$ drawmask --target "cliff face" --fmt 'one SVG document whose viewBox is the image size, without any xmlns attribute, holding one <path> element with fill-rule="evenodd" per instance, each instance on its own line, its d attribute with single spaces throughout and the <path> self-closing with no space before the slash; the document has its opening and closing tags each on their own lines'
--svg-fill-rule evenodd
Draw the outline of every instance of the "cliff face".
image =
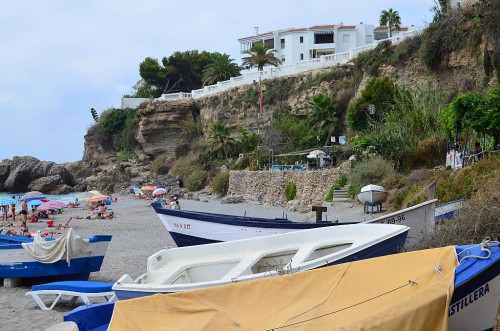
<svg viewBox="0 0 500 331">
<path fill-rule="evenodd" d="M 220 121 L 225 122 L 235 135 L 239 127 L 252 132 L 257 132 L 258 96 L 258 86 L 246 85 L 216 95 L 194 100 L 151 102 L 140 107 L 138 115 L 139 120 L 134 139 L 138 142 L 134 152 L 138 158 L 124 162 L 117 162 L 117 150 L 109 140 L 96 130 L 91 128 L 85 138 L 84 163 L 88 173 L 92 171 L 92 185 L 100 185 L 98 178 L 105 178 L 106 185 L 119 182 L 123 186 L 133 180 L 137 182 L 152 180 L 154 176 L 152 170 L 153 161 L 160 156 L 164 156 L 167 167 L 175 160 L 177 147 L 189 138 L 182 122 L 198 115 L 206 138 L 213 123 Z M 484 51 L 484 44 L 480 44 L 476 50 L 467 49 L 453 53 L 443 60 L 438 71 L 431 72 L 418 57 L 412 57 L 396 67 L 382 64 L 376 72 L 370 71 L 371 75 L 366 71 L 360 72 L 353 63 L 331 68 L 323 69 L 284 78 L 263 81 L 264 99 L 264 109 L 259 118 L 260 129 L 264 130 L 271 120 L 273 110 L 282 107 L 287 107 L 293 115 L 307 116 L 308 104 L 317 92 L 327 94 L 338 102 L 343 116 L 349 103 L 364 87 L 367 80 L 373 75 L 391 77 L 398 85 L 412 89 L 428 89 L 445 90 L 451 97 L 459 92 L 472 90 L 483 85 L 484 72 L 482 55 Z M 489 85 L 499 84 L 495 78 L 491 78 Z M 241 195 L 253 195 L 250 191 Z"/>
</svg>

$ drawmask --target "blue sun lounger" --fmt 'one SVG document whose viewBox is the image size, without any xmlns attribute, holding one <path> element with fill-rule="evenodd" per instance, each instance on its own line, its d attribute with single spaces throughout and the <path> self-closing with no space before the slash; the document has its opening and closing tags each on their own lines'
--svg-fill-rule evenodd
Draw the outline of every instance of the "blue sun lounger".
<svg viewBox="0 0 500 331">
<path fill-rule="evenodd" d="M 114 300 L 114 293 L 112 289 L 113 282 L 81 281 L 61 281 L 59 282 L 55 282 L 33 286 L 31 291 L 27 292 L 25 296 L 32 296 L 35 301 L 42 310 L 52 310 L 59 300 L 63 295 L 72 296 L 71 304 L 72 306 L 79 297 L 87 305 L 91 304 L 89 298 L 94 297 L 104 297 L 109 302 Z M 40 297 L 40 295 L 56 295 L 55 299 L 49 307 L 47 307 Z"/>
</svg>

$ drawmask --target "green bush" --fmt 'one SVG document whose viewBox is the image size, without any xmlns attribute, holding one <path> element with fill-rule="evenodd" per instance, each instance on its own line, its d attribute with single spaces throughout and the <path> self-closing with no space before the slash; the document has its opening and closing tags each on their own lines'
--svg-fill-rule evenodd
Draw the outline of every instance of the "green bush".
<svg viewBox="0 0 500 331">
<path fill-rule="evenodd" d="M 205 172 L 201 170 L 197 169 L 199 170 L 195 170 L 188 175 L 185 181 L 185 187 L 190 191 L 197 191 L 203 188 L 205 181 Z"/>
<path fill-rule="evenodd" d="M 347 194 L 350 198 L 355 200 L 357 196 L 360 192 L 360 189 L 359 189 L 352 185 L 349 185 L 348 187 Z"/>
<path fill-rule="evenodd" d="M 168 168 L 166 164 L 166 156 L 165 154 L 161 154 L 156 157 L 152 163 L 152 170 L 154 174 L 155 178 L 161 175 L 167 174 L 169 169 Z"/>
<path fill-rule="evenodd" d="M 391 79 L 387 77 L 379 78 L 375 77 L 370 79 L 367 83 L 359 98 L 355 99 L 349 106 L 346 115 L 346 121 L 350 129 L 354 131 L 362 131 L 368 128 L 370 121 L 378 122 L 382 119 L 384 114 L 394 103 L 394 99 L 397 87 Z M 368 109 L 370 105 L 373 105 L 376 113 L 370 116 Z"/>
<path fill-rule="evenodd" d="M 211 188 L 213 192 L 218 194 L 221 195 L 226 195 L 229 187 L 229 172 L 220 172 L 211 180 L 210 185 Z"/>
<path fill-rule="evenodd" d="M 296 196 L 296 192 L 297 188 L 296 189 L 296 184 L 292 182 L 290 182 L 286 185 L 285 190 L 285 196 L 287 200 L 287 201 L 294 200 Z"/>
<path fill-rule="evenodd" d="M 118 151 L 116 162 L 119 164 L 125 161 L 132 160 L 137 158 L 137 155 L 131 151 L 127 150 L 123 150 L 119 152 Z"/>
<path fill-rule="evenodd" d="M 114 134 L 121 132 L 125 127 L 127 120 L 135 118 L 138 110 L 129 108 L 123 109 L 112 108 L 105 111 L 100 115 L 99 120 L 99 126 L 104 132 Z"/>
<path fill-rule="evenodd" d="M 179 158 L 173 163 L 171 168 L 170 173 L 176 176 L 186 177 L 196 170 L 201 170 L 201 166 L 199 164 L 199 156 L 196 154 L 191 152 L 187 155 Z"/>
<path fill-rule="evenodd" d="M 351 171 L 349 175 L 349 182 L 355 189 L 359 189 L 364 186 L 371 184 L 375 184 L 379 185 L 385 180 L 390 181 L 394 178 L 396 174 L 390 161 L 387 161 L 379 157 L 374 157 L 363 160 L 357 164 Z"/>
</svg>

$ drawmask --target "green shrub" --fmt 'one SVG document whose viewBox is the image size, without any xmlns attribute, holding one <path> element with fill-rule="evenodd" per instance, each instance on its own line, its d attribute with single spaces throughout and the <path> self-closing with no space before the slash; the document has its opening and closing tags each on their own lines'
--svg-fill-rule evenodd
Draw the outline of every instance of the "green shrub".
<svg viewBox="0 0 500 331">
<path fill-rule="evenodd" d="M 210 185 L 212 191 L 220 195 L 226 195 L 229 187 L 229 172 L 220 172 L 211 180 Z"/>
<path fill-rule="evenodd" d="M 135 118 L 137 111 L 136 109 L 127 108 L 125 109 L 110 108 L 102 113 L 99 118 L 99 127 L 105 132 L 113 134 L 121 132 L 125 127 L 127 120 Z"/>
<path fill-rule="evenodd" d="M 201 167 L 198 162 L 199 158 L 197 154 L 191 152 L 187 155 L 179 158 L 172 164 L 170 171 L 173 175 L 178 176 L 186 177 L 192 173 L 193 171 L 200 170 Z"/>
<path fill-rule="evenodd" d="M 391 163 L 379 157 L 374 157 L 363 160 L 357 164 L 351 171 L 349 175 L 349 182 L 354 188 L 359 189 L 364 186 L 371 184 L 376 184 L 380 185 L 384 180 L 390 180 L 395 177 L 395 172 Z"/>
<path fill-rule="evenodd" d="M 188 175 L 185 181 L 185 187 L 190 191 L 197 191 L 203 188 L 205 181 L 205 172 L 201 170 L 197 169 L 199 170 L 195 170 Z"/>
<path fill-rule="evenodd" d="M 418 36 L 411 37 L 404 40 L 396 46 L 395 53 L 395 57 L 397 65 L 400 66 L 404 65 L 407 61 L 411 59 L 417 55 L 422 43 L 422 39 L 420 35 L 416 35 Z"/>
<path fill-rule="evenodd" d="M 360 189 L 359 189 L 352 185 L 349 185 L 348 187 L 347 194 L 350 198 L 355 200 L 357 196 L 360 192 Z"/>
<path fill-rule="evenodd" d="M 296 196 L 296 192 L 297 188 L 296 189 L 296 184 L 292 182 L 290 182 L 286 185 L 285 190 L 285 196 L 287 200 L 287 201 L 294 200 Z"/>
<path fill-rule="evenodd" d="M 131 151 L 127 150 L 123 150 L 119 152 L 118 151 L 116 162 L 119 164 L 125 161 L 132 160 L 137 158 L 137 155 Z"/>
<path fill-rule="evenodd" d="M 169 170 L 166 164 L 166 156 L 165 154 L 161 154 L 156 157 L 152 163 L 152 170 L 153 172 L 155 177 L 157 177 L 161 175 L 167 174 Z"/>
</svg>

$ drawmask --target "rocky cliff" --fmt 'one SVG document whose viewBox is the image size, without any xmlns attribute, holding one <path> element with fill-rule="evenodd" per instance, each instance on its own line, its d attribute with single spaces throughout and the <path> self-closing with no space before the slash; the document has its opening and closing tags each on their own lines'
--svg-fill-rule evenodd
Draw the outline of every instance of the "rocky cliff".
<svg viewBox="0 0 500 331">
<path fill-rule="evenodd" d="M 198 116 L 206 139 L 213 122 L 224 121 L 235 135 L 239 127 L 255 133 L 257 128 L 258 90 L 255 85 L 245 85 L 216 95 L 194 100 L 152 102 L 142 105 L 138 113 L 138 123 L 134 138 L 137 144 L 134 150 L 135 158 L 118 162 L 117 157 L 118 152 L 113 143 L 103 138 L 99 130 L 91 128 L 85 138 L 85 150 L 82 168 L 93 175 L 84 179 L 85 186 L 95 185 L 111 189 L 125 186 L 131 181 L 139 183 L 153 180 L 157 174 L 154 165 L 160 158 L 166 170 L 181 152 L 190 132 L 182 123 Z M 413 89 L 437 89 L 447 91 L 450 98 L 459 92 L 472 90 L 485 85 L 483 62 L 485 43 L 479 43 L 474 50 L 466 49 L 452 53 L 443 59 L 438 70 L 430 71 L 419 57 L 411 56 L 392 65 L 383 62 L 376 66 L 363 67 L 356 61 L 340 66 L 318 70 L 283 78 L 264 81 L 264 98 L 265 108 L 260 119 L 260 129 L 264 131 L 272 118 L 273 110 L 282 107 L 287 107 L 291 113 L 301 116 L 307 115 L 309 101 L 318 93 L 325 93 L 337 101 L 344 115 L 350 101 L 361 91 L 369 78 L 375 76 L 390 76 L 398 85 Z M 494 76 L 486 83 L 491 86 L 499 83 Z M 239 192 L 246 196 L 252 196 L 253 188 L 249 187 L 249 192 Z M 383 48 L 379 54 L 375 54 L 375 59 L 385 56 Z M 236 181 L 232 181 L 231 189 L 235 190 Z M 275 203 L 281 203 L 280 198 L 275 198 Z"/>
<path fill-rule="evenodd" d="M 16 157 L 11 160 L 3 160 L 0 164 L 0 191 L 9 191 L 14 193 L 18 192 L 35 191 L 41 191 L 45 193 L 58 194 L 72 192 L 75 184 L 75 180 L 72 172 L 62 165 L 47 161 L 41 161 L 36 158 L 30 156 Z"/>
</svg>

